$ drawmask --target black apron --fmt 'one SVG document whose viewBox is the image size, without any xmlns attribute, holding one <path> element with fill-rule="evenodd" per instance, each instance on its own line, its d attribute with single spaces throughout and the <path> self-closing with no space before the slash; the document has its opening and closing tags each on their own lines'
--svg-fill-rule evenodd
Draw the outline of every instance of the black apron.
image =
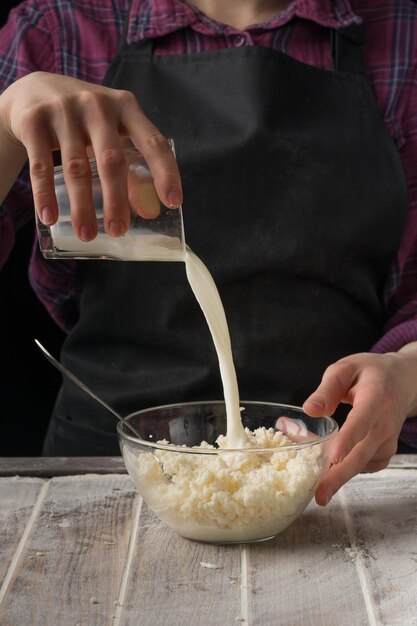
<svg viewBox="0 0 417 626">
<path fill-rule="evenodd" d="M 184 55 L 152 56 L 152 41 L 131 45 L 123 43 L 107 74 L 105 84 L 132 91 L 153 123 L 168 137 L 174 138 L 184 191 L 184 218 L 186 242 L 207 266 L 217 284 L 228 319 L 241 399 L 301 404 L 317 386 L 327 365 L 346 355 L 369 350 L 383 332 L 384 314 L 382 295 L 386 275 L 400 243 L 407 211 L 405 179 L 399 154 L 384 125 L 365 75 L 361 57 L 360 30 L 352 27 L 343 33 L 329 32 L 329 54 L 333 53 L 334 69 L 330 71 L 309 66 L 270 48 L 248 47 Z M 135 262 L 81 261 L 76 269 L 81 319 L 63 344 L 61 362 L 123 415 L 146 407 L 183 401 L 221 399 L 223 395 L 217 357 L 205 319 L 191 291 L 182 262 Z M 118 455 L 115 418 L 67 381 L 63 382 L 45 442 L 45 455 Z"/>
</svg>

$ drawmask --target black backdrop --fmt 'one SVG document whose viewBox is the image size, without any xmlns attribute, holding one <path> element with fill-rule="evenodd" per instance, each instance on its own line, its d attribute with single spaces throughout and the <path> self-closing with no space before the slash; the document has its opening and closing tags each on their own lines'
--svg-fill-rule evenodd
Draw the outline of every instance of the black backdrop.
<svg viewBox="0 0 417 626">
<path fill-rule="evenodd" d="M 34 344 L 34 338 L 38 337 L 53 354 L 58 355 L 64 335 L 51 320 L 33 293 L 28 282 L 27 271 L 30 253 L 34 235 L 34 222 L 19 232 L 14 250 L 6 265 L 0 273 L 0 392 L 1 396 L 0 403 L 0 456 L 35 456 L 40 453 L 43 439 L 60 381 L 60 376 L 38 351 Z M 6 20 L 11 8 L 19 4 L 21 0 L 0 0 L 0 27 Z M 399 452 L 408 452 L 413 450 L 404 445 L 399 447 Z"/>
<path fill-rule="evenodd" d="M 34 344 L 34 338 L 38 338 L 55 355 L 59 355 L 59 348 L 64 335 L 52 321 L 35 296 L 28 283 L 27 272 L 30 253 L 34 235 L 34 223 L 31 223 L 18 233 L 16 245 L 10 258 L 0 274 L 0 356 L 1 360 L 0 389 L 0 456 L 35 456 L 40 453 L 43 439 L 53 404 L 60 382 L 60 375 L 43 357 Z M 11 8 L 19 4 L 18 0 L 0 0 L 0 25 L 4 24 Z"/>
</svg>

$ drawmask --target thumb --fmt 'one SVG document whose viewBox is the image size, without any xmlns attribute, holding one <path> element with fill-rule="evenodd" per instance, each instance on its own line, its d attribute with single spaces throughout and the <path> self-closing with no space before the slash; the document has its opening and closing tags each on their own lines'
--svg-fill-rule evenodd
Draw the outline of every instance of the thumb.
<svg viewBox="0 0 417 626">
<path fill-rule="evenodd" d="M 345 360 L 330 365 L 326 370 L 319 386 L 307 399 L 304 403 L 302 409 L 309 415 L 313 417 L 318 417 L 324 415 L 332 415 L 340 403 L 345 401 L 356 378 L 357 374 L 355 365 Z"/>
</svg>

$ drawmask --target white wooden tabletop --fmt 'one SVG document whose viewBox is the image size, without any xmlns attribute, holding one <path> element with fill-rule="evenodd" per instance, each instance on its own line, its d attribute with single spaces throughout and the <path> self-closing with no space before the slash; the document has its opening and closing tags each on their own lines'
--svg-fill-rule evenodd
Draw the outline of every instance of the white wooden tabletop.
<svg viewBox="0 0 417 626">
<path fill-rule="evenodd" d="M 138 495 L 124 470 L 120 459 L 111 459 L 99 466 L 87 460 L 70 470 L 66 459 L 50 460 L 42 476 L 41 461 L 32 460 L 33 477 L 29 460 L 16 462 L 19 476 L 0 477 L 0 626 L 114 626 L 223 626 L 227 625 L 292 626 L 417 626 L 417 455 L 394 456 L 389 468 L 376 474 L 360 475 L 346 485 L 325 509 L 311 502 L 300 518 L 273 540 L 257 544 L 226 546 L 207 545 L 180 538 L 156 519 Z M 13 474 L 13 462 L 2 458 L 0 468 L 8 466 Z"/>
</svg>

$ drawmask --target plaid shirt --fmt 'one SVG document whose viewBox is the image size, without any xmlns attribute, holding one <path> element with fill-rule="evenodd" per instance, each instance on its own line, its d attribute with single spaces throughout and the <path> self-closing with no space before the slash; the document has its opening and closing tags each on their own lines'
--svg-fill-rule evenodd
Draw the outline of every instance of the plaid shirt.
<svg viewBox="0 0 417 626">
<path fill-rule="evenodd" d="M 8 23 L 0 32 L 0 93 L 11 83 L 29 72 L 40 70 L 73 76 L 89 82 L 100 83 L 116 50 L 130 4 L 131 10 L 127 37 L 130 44 L 148 38 L 155 38 L 154 55 L 197 53 L 221 48 L 258 45 L 274 48 L 302 62 L 326 69 L 332 68 L 327 27 L 337 28 L 362 23 L 365 37 L 364 56 L 367 75 L 386 126 L 399 151 L 404 167 L 408 189 L 408 219 L 402 241 L 385 285 L 384 300 L 386 315 L 384 334 L 372 349 L 376 352 L 396 351 L 407 343 L 417 340 L 417 135 L 417 7 L 409 0 L 320 0 L 294 0 L 287 9 L 265 23 L 253 25 L 242 31 L 213 21 L 193 7 L 179 0 L 55 0 L 26 0 L 11 12 Z M 30 268 L 30 281 L 36 293 L 56 322 L 68 332 L 79 317 L 74 283 L 75 261 L 47 261 L 41 257 L 35 238 Z M 14 244 L 15 232 L 34 217 L 29 179 L 25 168 L 0 210 L 0 266 L 4 265 Z M 417 446 L 417 420 L 408 420 L 403 430 L 403 439 Z"/>
</svg>

